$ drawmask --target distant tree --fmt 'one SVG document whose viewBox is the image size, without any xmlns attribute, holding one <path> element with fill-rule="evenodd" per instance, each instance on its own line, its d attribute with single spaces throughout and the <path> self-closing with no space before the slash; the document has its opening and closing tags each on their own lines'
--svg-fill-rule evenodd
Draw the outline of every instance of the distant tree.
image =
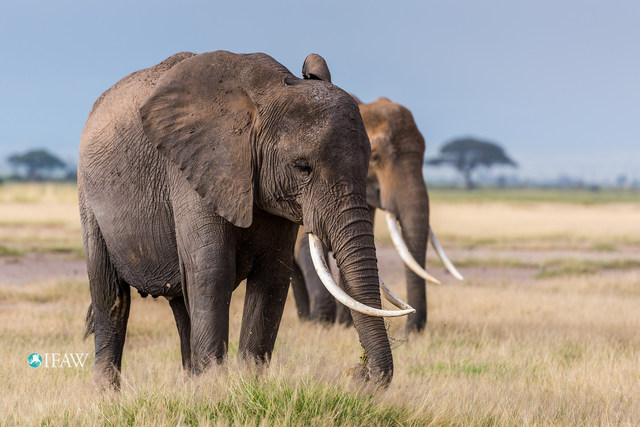
<svg viewBox="0 0 640 427">
<path fill-rule="evenodd" d="M 8 162 L 14 167 L 24 167 L 27 172 L 27 180 L 35 180 L 41 177 L 42 172 L 49 172 L 58 169 L 62 169 L 66 167 L 66 164 L 56 156 L 43 149 L 29 151 L 23 154 L 14 154 L 7 158 Z"/>
<path fill-rule="evenodd" d="M 439 157 L 428 159 L 425 164 L 438 166 L 443 165 L 448 165 L 457 169 L 463 176 L 466 188 L 471 189 L 475 187 L 472 177 L 472 172 L 479 167 L 485 167 L 489 168 L 496 165 L 505 165 L 514 167 L 518 167 L 516 163 L 506 155 L 503 149 L 498 145 L 493 143 L 472 138 L 460 138 L 447 143 L 440 148 L 440 153 Z"/>
</svg>

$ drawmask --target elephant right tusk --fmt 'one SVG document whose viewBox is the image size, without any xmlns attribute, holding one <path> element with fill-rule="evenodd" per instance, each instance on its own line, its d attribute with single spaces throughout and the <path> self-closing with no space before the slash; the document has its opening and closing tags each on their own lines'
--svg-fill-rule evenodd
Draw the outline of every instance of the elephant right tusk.
<svg viewBox="0 0 640 427">
<path fill-rule="evenodd" d="M 424 270 L 411 254 L 402 236 L 402 234 L 398 226 L 396 218 L 394 214 L 390 212 L 385 212 L 386 221 L 389 229 L 392 241 L 398 252 L 406 265 L 417 275 L 430 282 L 437 285 L 441 284 L 441 282 Z"/>
<path fill-rule="evenodd" d="M 429 239 L 433 247 L 448 271 L 457 279 L 462 281 L 464 278 L 448 258 L 439 242 L 436 237 L 433 231 L 430 226 L 429 231 Z"/>
<path fill-rule="evenodd" d="M 390 302 L 397 307 L 401 309 L 410 309 L 414 311 L 412 307 L 403 301 L 392 292 L 382 280 L 383 279 L 379 278 L 379 282 L 381 290 L 381 292 L 386 299 Z"/>
<path fill-rule="evenodd" d="M 379 317 L 396 317 L 410 314 L 415 312 L 415 309 L 407 305 L 405 310 L 385 310 L 373 308 L 365 305 L 357 301 L 348 295 L 344 290 L 339 287 L 333 278 L 324 259 L 323 254 L 322 244 L 319 238 L 313 234 L 309 233 L 310 252 L 315 269 L 322 282 L 329 292 L 340 302 L 349 308 L 364 314 Z"/>
</svg>

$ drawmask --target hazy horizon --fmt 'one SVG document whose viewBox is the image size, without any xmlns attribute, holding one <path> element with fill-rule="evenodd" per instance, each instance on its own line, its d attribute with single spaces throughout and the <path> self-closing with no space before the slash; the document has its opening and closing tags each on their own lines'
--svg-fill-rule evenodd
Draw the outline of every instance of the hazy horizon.
<svg viewBox="0 0 640 427">
<path fill-rule="evenodd" d="M 125 75 L 154 64 L 179 51 L 205 52 L 220 49 L 240 52 L 266 52 L 299 76 L 303 58 L 313 51 L 326 57 L 335 84 L 369 102 L 383 95 L 410 108 L 427 142 L 427 158 L 436 156 L 441 145 L 457 137 L 471 136 L 499 143 L 520 166 L 514 173 L 523 178 L 543 179 L 566 175 L 590 181 L 613 180 L 621 174 L 640 179 L 640 4 L 630 1 L 597 2 L 572 0 L 564 2 L 541 1 L 527 4 L 502 1 L 413 2 L 393 6 L 385 2 L 347 2 L 329 1 L 319 5 L 285 2 L 275 6 L 260 2 L 219 5 L 187 1 L 177 5 L 166 2 L 102 2 L 95 4 L 71 1 L 55 2 L 30 1 L 0 5 L 0 39 L 4 60 L 0 72 L 0 159 L 33 148 L 46 148 L 66 160 L 76 160 L 80 132 L 95 98 Z"/>
</svg>

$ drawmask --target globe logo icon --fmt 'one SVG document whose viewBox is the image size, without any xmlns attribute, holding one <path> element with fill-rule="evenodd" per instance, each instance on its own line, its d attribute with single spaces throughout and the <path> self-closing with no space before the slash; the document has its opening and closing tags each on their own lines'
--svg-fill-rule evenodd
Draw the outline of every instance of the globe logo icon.
<svg viewBox="0 0 640 427">
<path fill-rule="evenodd" d="M 37 353 L 33 353 L 28 356 L 28 357 L 27 361 L 28 365 L 34 368 L 36 368 L 40 366 L 42 362 L 42 356 Z"/>
</svg>

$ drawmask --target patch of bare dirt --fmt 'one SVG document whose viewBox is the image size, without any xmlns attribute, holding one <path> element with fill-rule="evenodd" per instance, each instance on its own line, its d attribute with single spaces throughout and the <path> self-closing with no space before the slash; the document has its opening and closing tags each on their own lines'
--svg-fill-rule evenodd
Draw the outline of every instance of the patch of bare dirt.
<svg viewBox="0 0 640 427">
<path fill-rule="evenodd" d="M 29 254 L 24 256 L 14 257 L 0 257 L 0 284 L 5 285 L 22 285 L 27 283 L 38 282 L 48 280 L 79 280 L 87 278 L 86 264 L 84 260 L 76 259 L 72 258 L 67 255 L 55 254 Z"/>
<path fill-rule="evenodd" d="M 535 275 L 540 271 L 536 268 L 512 268 L 484 266 L 476 267 L 469 267 L 459 268 L 460 272 L 465 278 L 465 283 L 472 284 L 491 282 L 520 283 L 529 283 L 535 281 Z M 404 264 L 400 257 L 392 245 L 378 245 L 376 250 L 379 264 L 379 269 L 382 279 L 391 283 L 398 282 L 404 283 L 404 274 L 405 269 Z M 427 271 L 435 277 L 439 279 L 444 285 L 457 285 L 462 283 L 454 278 L 447 270 L 442 267 L 438 267 L 430 266 L 431 255 L 429 255 L 427 262 Z M 472 257 L 453 250 L 446 250 L 447 254 L 455 265 L 457 259 L 467 259 Z"/>
<path fill-rule="evenodd" d="M 0 257 L 0 285 L 16 285 L 53 279 L 58 280 L 87 278 L 85 261 L 60 254 L 31 254 L 18 257 Z M 477 259 L 482 260 L 511 260 L 533 265 L 555 260 L 566 259 L 609 261 L 640 258 L 640 253 L 635 249 L 616 251 L 540 250 L 495 250 L 480 248 L 468 249 L 453 248 L 445 250 L 454 264 L 459 260 Z M 465 284 L 494 283 L 530 284 L 535 281 L 540 268 L 498 266 L 487 266 L 459 267 L 466 279 Z M 388 244 L 377 244 L 377 252 L 380 273 L 383 279 L 390 284 L 404 282 L 404 264 L 392 245 Z M 440 266 L 428 265 L 437 258 L 431 247 L 428 253 L 427 270 L 447 285 L 461 284 Z"/>
</svg>

